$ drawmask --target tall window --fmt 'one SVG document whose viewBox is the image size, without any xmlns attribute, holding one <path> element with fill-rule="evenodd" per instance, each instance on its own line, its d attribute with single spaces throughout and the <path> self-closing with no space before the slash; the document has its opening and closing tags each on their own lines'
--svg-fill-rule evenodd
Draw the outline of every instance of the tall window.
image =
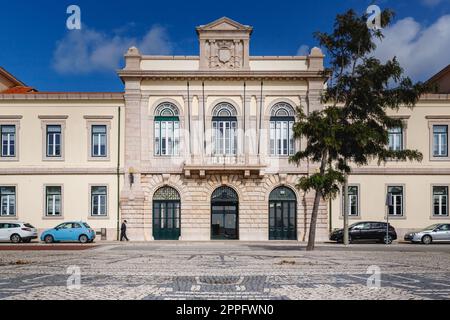
<svg viewBox="0 0 450 320">
<path fill-rule="evenodd" d="M 272 107 L 270 122 L 270 154 L 273 156 L 289 156 L 294 154 L 295 150 L 295 143 L 294 138 L 293 127 L 295 120 L 295 114 L 294 110 L 292 106 L 286 103 L 279 103 Z"/>
<path fill-rule="evenodd" d="M 91 189 L 91 215 L 94 216 L 106 216 L 107 214 L 107 187 L 105 186 L 92 186 Z"/>
<path fill-rule="evenodd" d="M 15 157 L 16 153 L 16 129 L 15 125 L 2 125 L 1 128 L 1 156 L 4 157 Z"/>
<path fill-rule="evenodd" d="M 16 189 L 15 187 L 5 186 L 1 186 L 0 189 L 0 216 L 15 216 L 16 214 Z"/>
<path fill-rule="evenodd" d="M 160 156 L 178 156 L 180 151 L 180 129 L 179 112 L 177 107 L 170 103 L 163 103 L 157 107 L 156 112 L 154 129 L 155 131 L 155 155 Z"/>
<path fill-rule="evenodd" d="M 357 186 L 349 186 L 348 189 L 348 215 L 351 216 L 359 216 L 359 187 Z M 343 202 L 342 207 L 344 207 L 344 198 L 345 194 L 343 192 Z"/>
<path fill-rule="evenodd" d="M 389 139 L 389 149 L 393 151 L 399 151 L 403 150 L 403 129 L 401 128 L 391 128 L 393 129 L 389 129 L 388 133 Z"/>
<path fill-rule="evenodd" d="M 446 186 L 433 186 L 433 215 L 436 216 L 448 216 L 448 187 Z"/>
<path fill-rule="evenodd" d="M 47 125 L 46 128 L 46 138 L 47 140 L 46 145 L 46 149 L 47 157 L 61 157 L 61 125 Z"/>
<path fill-rule="evenodd" d="M 91 149 L 92 147 L 91 153 L 92 157 L 106 157 L 107 155 L 107 126 L 105 125 L 92 125 L 91 132 Z"/>
<path fill-rule="evenodd" d="M 227 103 L 220 103 L 214 108 L 213 113 L 212 125 L 213 131 L 212 142 L 214 155 L 221 155 L 230 156 L 237 155 L 237 113 L 235 108 L 231 104 Z"/>
<path fill-rule="evenodd" d="M 447 157 L 448 155 L 448 126 L 446 125 L 434 125 L 433 128 L 433 156 L 436 157 Z"/>
<path fill-rule="evenodd" d="M 62 212 L 62 187 L 60 186 L 47 186 L 46 189 L 46 216 L 61 216 Z"/>
<path fill-rule="evenodd" d="M 404 191 L 402 186 L 389 186 L 388 189 L 388 194 L 389 200 L 388 211 L 389 215 L 394 216 L 403 216 L 404 207 L 403 203 L 404 195 Z"/>
</svg>

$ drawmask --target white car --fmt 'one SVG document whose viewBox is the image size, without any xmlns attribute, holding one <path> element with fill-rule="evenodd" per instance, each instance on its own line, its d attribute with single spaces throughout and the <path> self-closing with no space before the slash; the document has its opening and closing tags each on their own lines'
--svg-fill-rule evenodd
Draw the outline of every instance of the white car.
<svg viewBox="0 0 450 320">
<path fill-rule="evenodd" d="M 405 235 L 404 240 L 414 243 L 422 242 L 424 244 L 430 244 L 433 242 L 450 242 L 450 224 L 446 223 L 442 223 L 440 224 L 435 224 L 425 228 L 417 232 L 413 232 Z"/>
<path fill-rule="evenodd" d="M 22 242 L 27 243 L 31 242 L 32 239 L 37 239 L 38 237 L 37 229 L 30 224 L 16 221 L 12 222 L 4 221 L 0 221 L 0 241 L 6 241 L 14 243 L 18 243 Z"/>
</svg>

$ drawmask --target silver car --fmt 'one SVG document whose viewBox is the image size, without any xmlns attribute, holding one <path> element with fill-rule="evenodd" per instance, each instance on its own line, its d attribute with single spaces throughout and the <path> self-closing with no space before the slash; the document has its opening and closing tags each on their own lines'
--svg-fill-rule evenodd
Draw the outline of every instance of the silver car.
<svg viewBox="0 0 450 320">
<path fill-rule="evenodd" d="M 450 241 L 450 224 L 446 223 L 442 224 L 435 224 L 423 229 L 423 230 L 406 234 L 404 238 L 406 241 L 410 241 L 414 243 L 417 242 L 421 242 L 424 244 L 430 244 L 433 242 L 441 242 Z"/>
</svg>

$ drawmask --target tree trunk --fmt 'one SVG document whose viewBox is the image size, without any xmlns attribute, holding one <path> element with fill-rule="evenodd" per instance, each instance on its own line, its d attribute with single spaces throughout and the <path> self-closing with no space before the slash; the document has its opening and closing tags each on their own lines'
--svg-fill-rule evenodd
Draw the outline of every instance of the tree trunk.
<svg viewBox="0 0 450 320">
<path fill-rule="evenodd" d="M 348 187 L 348 176 L 346 173 L 344 177 L 343 192 L 344 196 L 343 207 L 343 220 L 344 224 L 343 231 L 343 241 L 344 245 L 349 245 L 349 226 L 348 222 L 349 218 L 348 212 L 349 214 L 349 208 Z"/>
<path fill-rule="evenodd" d="M 310 228 L 309 233 L 308 244 L 306 250 L 309 251 L 313 251 L 315 248 L 315 242 L 316 228 L 318 213 L 320 202 L 321 196 L 320 192 L 316 190 L 313 208 L 311 216 Z"/>
<path fill-rule="evenodd" d="M 315 243 L 316 227 L 320 201 L 322 197 L 320 190 L 316 190 L 314 202 L 312 211 L 311 216 L 311 220 L 310 225 L 308 242 L 306 250 L 309 251 L 313 251 L 315 247 Z M 322 157 L 320 169 L 319 171 L 322 176 L 324 175 L 327 162 L 328 154 L 325 150 L 322 156 Z"/>
</svg>

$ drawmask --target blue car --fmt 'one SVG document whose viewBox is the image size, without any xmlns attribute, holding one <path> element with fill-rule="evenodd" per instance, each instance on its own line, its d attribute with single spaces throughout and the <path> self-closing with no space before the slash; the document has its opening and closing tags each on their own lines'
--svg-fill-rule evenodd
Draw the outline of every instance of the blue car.
<svg viewBox="0 0 450 320">
<path fill-rule="evenodd" d="M 40 239 L 46 243 L 61 242 L 75 242 L 86 243 L 93 242 L 95 238 L 95 232 L 87 223 L 83 222 L 65 222 L 52 229 L 48 229 L 42 233 Z"/>
</svg>

